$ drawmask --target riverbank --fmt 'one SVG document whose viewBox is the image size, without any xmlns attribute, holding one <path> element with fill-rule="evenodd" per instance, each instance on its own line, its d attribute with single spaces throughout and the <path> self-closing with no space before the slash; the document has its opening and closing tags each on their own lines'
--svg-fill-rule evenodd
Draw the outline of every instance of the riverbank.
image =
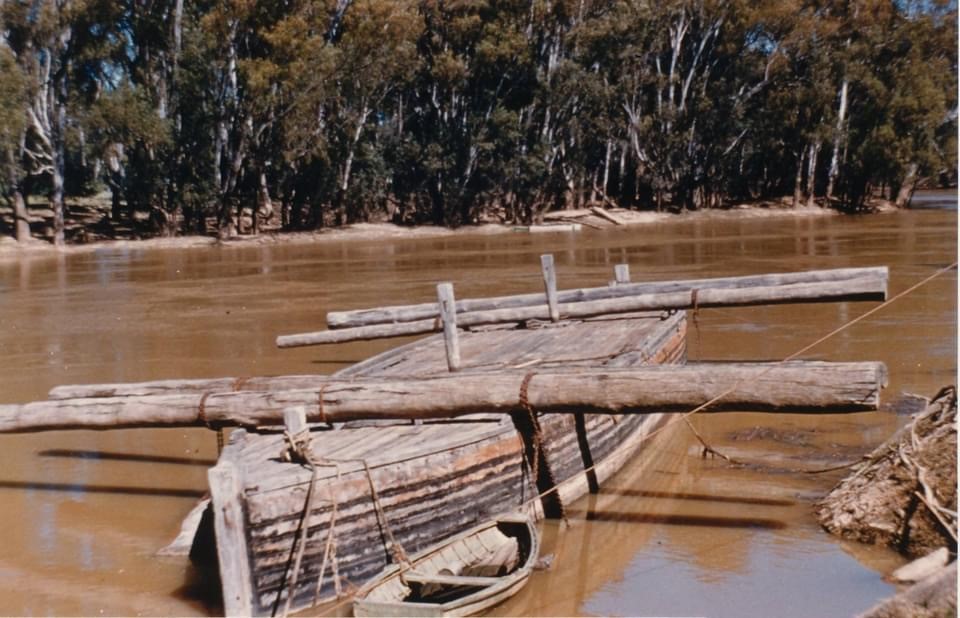
<svg viewBox="0 0 960 618">
<path fill-rule="evenodd" d="M 222 240 L 213 235 L 205 236 L 198 235 L 170 237 L 101 239 L 80 243 L 74 242 L 58 248 L 47 241 L 34 238 L 21 244 L 9 236 L 0 236 L 0 260 L 13 260 L 26 257 L 84 253 L 107 249 L 178 249 L 223 246 L 251 246 L 271 244 L 308 244 L 348 240 L 365 241 L 405 238 L 426 238 L 509 233 L 575 233 L 600 227 L 609 228 L 643 226 L 675 221 L 685 221 L 846 216 L 835 210 L 815 205 L 793 208 L 790 198 L 738 204 L 728 208 L 673 213 L 629 210 L 619 208 L 557 211 L 546 214 L 543 225 L 525 226 L 492 222 L 454 228 L 432 225 L 406 226 L 389 223 L 362 223 L 318 230 L 289 232 L 269 228 L 256 235 L 244 235 Z M 875 200 L 870 203 L 870 213 L 892 212 L 895 208 L 888 200 Z"/>
</svg>

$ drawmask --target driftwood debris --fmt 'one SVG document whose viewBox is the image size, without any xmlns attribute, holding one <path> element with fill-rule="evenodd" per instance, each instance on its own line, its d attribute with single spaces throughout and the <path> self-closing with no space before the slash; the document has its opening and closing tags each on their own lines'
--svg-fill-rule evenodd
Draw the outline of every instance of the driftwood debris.
<svg viewBox="0 0 960 618">
<path fill-rule="evenodd" d="M 591 213 L 617 226 L 625 225 L 625 222 L 603 208 L 598 206 L 595 206 L 590 208 Z"/>
<path fill-rule="evenodd" d="M 945 545 L 955 553 L 957 545 L 957 396 L 954 386 L 942 390 L 924 411 L 877 449 L 817 505 L 817 515 L 823 527 L 833 534 L 863 542 L 888 545 L 910 557 L 918 557 Z"/>
<path fill-rule="evenodd" d="M 643 414 L 662 412 L 685 412 L 722 394 L 723 398 L 706 411 L 785 411 L 805 413 L 824 413 L 874 410 L 879 406 L 879 393 L 887 378 L 882 362 L 836 363 L 810 361 L 785 363 L 723 363 L 679 366 L 539 372 L 529 375 L 520 372 L 464 373 L 421 379 L 344 381 L 332 379 L 309 389 L 69 399 L 0 406 L 0 434 L 63 429 L 103 429 L 157 426 L 237 425 L 251 427 L 282 424 L 282 411 L 290 406 L 305 405 L 309 422 L 336 422 L 367 419 L 426 419 L 449 418 L 476 413 L 508 413 L 523 410 L 521 392 L 523 386 L 527 401 L 537 412 Z"/>
<path fill-rule="evenodd" d="M 762 305 L 807 302 L 827 302 L 881 299 L 885 296 L 886 279 L 874 277 L 861 277 L 839 281 L 794 283 L 781 285 L 755 286 L 744 288 L 713 288 L 645 294 L 578 302 L 560 303 L 559 318 L 564 319 L 586 318 L 609 314 L 674 309 Z M 276 344 L 282 348 L 327 344 L 438 332 L 442 326 L 440 319 L 432 318 L 418 321 L 362 326 L 277 337 Z M 457 319 L 458 327 L 470 327 L 501 323 L 551 319 L 549 306 L 545 303 L 537 306 L 516 307 L 459 313 Z M 609 292 L 632 288 L 635 283 L 599 288 Z"/>
<path fill-rule="evenodd" d="M 885 267 L 817 270 L 802 272 L 699 279 L 668 282 L 649 282 L 559 291 L 557 301 L 562 304 L 638 296 L 652 296 L 664 294 L 681 293 L 686 295 L 676 307 L 657 305 L 650 309 L 677 308 L 690 306 L 690 297 L 695 289 L 700 296 L 708 290 L 745 290 L 799 284 L 833 283 L 850 281 L 869 280 L 875 282 L 868 292 L 845 298 L 826 297 L 821 300 L 885 300 L 889 270 Z M 434 319 L 439 316 L 437 303 L 414 304 L 327 313 L 327 324 L 330 329 L 337 329 Z M 474 299 L 461 299 L 456 302 L 456 312 L 461 313 L 546 305 L 545 295 L 540 293 Z M 705 306 L 701 297 L 699 306 Z"/>
<path fill-rule="evenodd" d="M 951 565 L 884 601 L 862 614 L 858 618 L 940 618 L 957 615 L 957 563 L 953 561 Z"/>
</svg>

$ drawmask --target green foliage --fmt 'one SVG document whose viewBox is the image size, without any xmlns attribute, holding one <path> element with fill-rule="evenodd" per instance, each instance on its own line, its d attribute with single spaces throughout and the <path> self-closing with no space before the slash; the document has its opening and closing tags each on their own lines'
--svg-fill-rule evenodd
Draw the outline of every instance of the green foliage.
<svg viewBox="0 0 960 618">
<path fill-rule="evenodd" d="M 6 48 L 0 46 L 0 84 L 4 85 L 0 89 L 0 194 L 7 195 L 21 175 L 19 150 L 26 120 L 24 109 L 27 100 L 26 80 L 17 66 L 13 54 Z"/>
<path fill-rule="evenodd" d="M 813 192 L 853 209 L 883 188 L 892 198 L 905 182 L 955 180 L 957 95 L 956 10 L 952 3 L 818 0 L 672 0 L 660 4 L 623 0 L 234 0 L 213 2 L 75 0 L 3 3 L 0 15 L 0 139 L 6 183 L 29 174 L 35 182 L 48 183 L 54 158 L 41 123 L 30 122 L 29 111 L 64 104 L 69 117 L 60 142 L 67 151 L 67 172 L 80 178 L 96 169 L 115 195 L 115 217 L 134 221 L 149 213 L 155 232 L 205 230 L 208 219 L 217 219 L 221 233 L 244 232 L 275 208 L 285 228 L 308 228 L 381 218 L 461 226 L 488 217 L 531 223 L 549 209 L 608 202 L 639 209 L 716 207 L 732 201 Z"/>
</svg>

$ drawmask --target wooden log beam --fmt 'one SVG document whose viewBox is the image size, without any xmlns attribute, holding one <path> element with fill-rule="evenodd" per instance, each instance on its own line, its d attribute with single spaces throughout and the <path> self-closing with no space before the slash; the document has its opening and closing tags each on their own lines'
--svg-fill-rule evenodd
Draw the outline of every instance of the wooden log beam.
<svg viewBox="0 0 960 618">
<path fill-rule="evenodd" d="M 884 286 L 869 296 L 857 300 L 886 300 L 886 285 L 889 275 L 887 267 L 869 268 L 852 268 L 821 270 L 803 272 L 687 280 L 668 282 L 651 282 L 627 284 L 610 287 L 589 288 L 558 291 L 558 302 L 567 303 L 656 294 L 712 289 L 742 289 L 754 287 L 766 287 L 804 283 L 818 283 L 837 282 L 866 277 L 882 280 Z M 328 312 L 327 317 L 328 327 L 332 329 L 415 321 L 435 318 L 439 315 L 436 302 L 419 304 L 336 312 Z M 546 301 L 545 294 L 528 294 L 476 299 L 461 299 L 455 304 L 458 313 L 544 305 Z"/>
<path fill-rule="evenodd" d="M 176 379 L 149 381 L 133 383 L 117 383 L 66 385 L 56 386 L 48 392 L 48 399 L 54 400 L 96 397 L 135 397 L 149 395 L 178 394 L 217 392 L 291 390 L 318 387 L 329 378 L 325 375 L 300 375 L 241 377 L 229 377 L 209 379 Z"/>
<path fill-rule="evenodd" d="M 0 433 L 71 429 L 109 429 L 138 427 L 239 425 L 249 427 L 282 424 L 284 408 L 303 405 L 309 422 L 336 422 L 367 419 L 426 419 L 449 418 L 475 413 L 508 413 L 521 409 L 520 390 L 524 373 L 491 373 L 460 373 L 428 379 L 343 381 L 332 379 L 314 388 L 283 391 L 251 391 L 197 394 L 72 399 L 0 406 Z M 887 373 L 882 362 L 834 363 L 813 361 L 784 363 L 716 363 L 682 366 L 659 366 L 621 370 L 602 369 L 537 372 L 528 383 L 528 402 L 541 413 L 592 413 L 641 414 L 661 412 L 686 412 L 728 390 L 733 389 L 707 411 L 753 411 L 823 413 L 876 410 Z"/>
<path fill-rule="evenodd" d="M 593 317 L 601 315 L 656 310 L 762 305 L 809 302 L 828 302 L 870 300 L 885 297 L 886 279 L 873 276 L 829 282 L 798 283 L 738 288 L 710 287 L 559 304 L 560 317 L 564 319 Z M 414 335 L 435 332 L 440 329 L 441 324 L 435 318 L 408 322 L 382 324 L 281 336 L 275 340 L 278 347 L 285 348 Z M 550 320 L 549 310 L 541 294 L 539 305 L 466 312 L 458 315 L 457 326 L 466 327 L 531 320 Z M 634 283 L 602 288 L 611 291 L 633 287 Z"/>
</svg>

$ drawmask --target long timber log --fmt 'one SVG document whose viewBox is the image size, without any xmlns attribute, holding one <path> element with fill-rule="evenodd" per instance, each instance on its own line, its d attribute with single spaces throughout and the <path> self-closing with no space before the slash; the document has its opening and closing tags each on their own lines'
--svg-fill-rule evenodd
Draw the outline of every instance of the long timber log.
<svg viewBox="0 0 960 618">
<path fill-rule="evenodd" d="M 689 295 L 693 290 L 722 289 L 746 289 L 756 287 L 769 287 L 805 283 L 821 283 L 838 282 L 864 278 L 882 280 L 883 284 L 871 296 L 860 300 L 884 300 L 889 272 L 887 267 L 818 270 L 802 272 L 685 280 L 669 282 L 650 282 L 626 284 L 610 287 L 585 288 L 558 292 L 558 303 L 568 303 L 681 292 Z M 439 314 L 436 302 L 337 312 L 328 312 L 327 325 L 332 329 L 416 321 L 437 318 Z M 462 313 L 534 306 L 546 304 L 545 293 L 528 294 L 476 299 L 464 299 L 456 301 L 456 311 Z"/>
<path fill-rule="evenodd" d="M 595 317 L 601 315 L 656 310 L 762 305 L 809 302 L 829 302 L 884 299 L 886 294 L 887 278 L 873 274 L 838 281 L 793 283 L 743 287 L 707 287 L 574 302 L 562 302 L 559 306 L 559 317 L 563 319 Z M 442 322 L 436 318 L 389 324 L 378 324 L 281 336 L 276 341 L 278 347 L 285 348 L 404 336 L 436 332 L 442 328 Z M 471 310 L 457 315 L 457 326 L 466 327 L 531 320 L 551 320 L 550 312 L 543 295 L 536 295 L 541 304 L 488 310 Z M 610 292 L 632 288 L 636 284 L 624 284 L 600 289 Z"/>
<path fill-rule="evenodd" d="M 478 413 L 507 413 L 523 410 L 521 389 L 526 381 L 526 402 L 540 413 L 589 413 L 644 414 L 662 412 L 686 412 L 720 395 L 724 396 L 706 411 L 749 411 L 823 413 L 876 410 L 880 392 L 886 381 L 886 370 L 882 362 L 836 363 L 814 362 L 708 364 L 689 366 L 657 366 L 622 370 L 600 369 L 535 373 L 470 373 L 420 379 L 347 381 L 331 379 L 320 386 L 307 389 L 72 399 L 0 406 L 0 434 L 67 429 L 103 429 L 174 426 L 265 426 L 282 424 L 284 408 L 304 405 L 309 422 L 340 422 L 369 419 L 440 419 Z"/>
<path fill-rule="evenodd" d="M 209 379 L 181 379 L 159 380 L 134 383 L 118 383 L 63 385 L 55 387 L 48 392 L 48 399 L 59 400 L 76 398 L 107 397 L 136 397 L 150 395 L 240 391 L 264 391 L 291 390 L 309 388 L 324 383 L 328 378 L 327 375 L 300 375 L 239 377 L 229 377 Z"/>
</svg>

